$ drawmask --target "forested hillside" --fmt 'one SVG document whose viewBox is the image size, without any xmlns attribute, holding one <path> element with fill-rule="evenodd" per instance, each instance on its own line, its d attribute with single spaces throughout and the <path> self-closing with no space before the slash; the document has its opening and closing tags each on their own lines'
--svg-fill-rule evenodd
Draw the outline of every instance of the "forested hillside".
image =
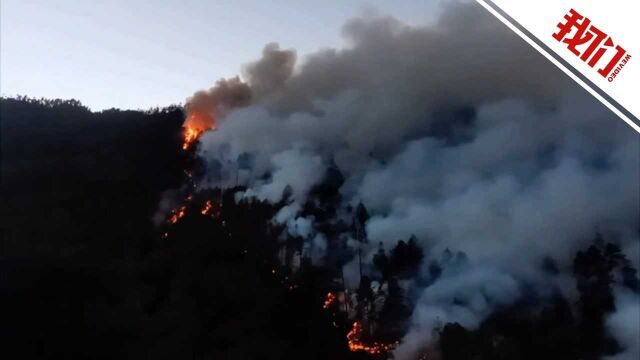
<svg viewBox="0 0 640 360">
<path fill-rule="evenodd" d="M 76 101 L 5 98 L 1 99 L 2 203 L 0 222 L 0 315 L 3 359 L 13 352 L 19 358 L 64 359 L 388 359 L 407 333 L 419 301 L 415 288 L 441 288 L 448 276 L 469 266 L 469 255 L 451 248 L 439 254 L 421 246 L 415 236 L 394 238 L 390 250 L 381 245 L 369 263 L 352 243 L 368 243 L 366 224 L 370 216 L 365 204 L 339 209 L 344 175 L 332 163 L 323 180 L 311 189 L 299 213 L 313 220 L 326 238 L 327 261 L 317 261 L 300 229 L 273 220 L 291 204 L 292 190 L 287 186 L 278 202 L 239 197 L 248 189 L 241 185 L 228 188 L 197 188 L 196 180 L 207 175 L 194 147 L 184 151 L 182 144 L 183 111 L 179 106 L 147 111 L 108 110 L 93 113 Z M 483 280 L 482 296 L 500 304 L 476 328 L 467 328 L 456 322 L 443 322 L 433 330 L 435 342 L 417 344 L 419 359 L 596 359 L 628 350 L 616 340 L 607 324 L 618 307 L 613 288 L 636 295 L 640 289 L 636 270 L 616 242 L 594 231 L 588 247 L 576 253 L 565 284 L 534 291 L 528 282 L 516 284 L 522 295 L 510 302 L 495 299 L 494 276 Z M 466 298 L 456 297 L 447 305 L 452 309 L 483 308 L 472 292 Z M 346 285 L 344 269 L 348 262 L 360 264 L 354 292 Z M 536 270 L 557 278 L 561 274 L 556 262 L 549 257 Z M 164 203 L 175 207 L 163 212 Z M 575 293 L 575 302 L 565 295 Z"/>
<path fill-rule="evenodd" d="M 3 98 L 1 104 L 2 166 L 3 205 L 1 209 L 0 303 L 2 322 L 3 354 L 13 350 L 21 358 L 189 358 L 270 359 L 293 358 L 331 358 L 348 356 L 345 337 L 325 321 L 317 321 L 313 328 L 308 325 L 314 316 L 323 316 L 320 297 L 313 296 L 313 288 L 290 295 L 280 279 L 273 276 L 271 258 L 262 253 L 254 256 L 241 256 L 242 250 L 212 221 L 188 215 L 171 239 L 163 239 L 152 219 L 165 190 L 181 187 L 185 177 L 184 170 L 194 164 L 193 154 L 181 151 L 181 127 L 184 117 L 179 107 L 139 111 L 109 110 L 93 113 L 76 101 Z M 255 216 L 245 211 L 245 218 L 237 217 L 239 222 L 252 223 Z"/>
</svg>

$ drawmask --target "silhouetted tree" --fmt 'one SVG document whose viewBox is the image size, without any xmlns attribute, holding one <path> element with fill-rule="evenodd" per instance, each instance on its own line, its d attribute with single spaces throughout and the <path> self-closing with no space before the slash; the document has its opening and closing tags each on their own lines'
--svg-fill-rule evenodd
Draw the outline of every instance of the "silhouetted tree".
<svg viewBox="0 0 640 360">
<path fill-rule="evenodd" d="M 408 278 L 413 277 L 416 275 L 423 257 L 422 248 L 417 243 L 415 236 L 411 236 L 408 242 L 400 240 L 395 247 L 391 250 L 389 264 L 391 273 L 402 278 Z"/>
</svg>

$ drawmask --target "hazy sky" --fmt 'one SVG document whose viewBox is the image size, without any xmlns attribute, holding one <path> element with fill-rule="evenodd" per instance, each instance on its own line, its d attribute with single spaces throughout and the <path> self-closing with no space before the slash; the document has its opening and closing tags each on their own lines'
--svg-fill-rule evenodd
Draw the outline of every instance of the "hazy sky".
<svg viewBox="0 0 640 360">
<path fill-rule="evenodd" d="M 145 108 L 181 102 L 196 90 L 210 86 L 217 78 L 238 75 L 242 64 L 258 58 L 264 45 L 275 40 L 285 48 L 295 48 L 300 56 L 324 47 L 339 47 L 343 45 L 340 33 L 341 25 L 348 19 L 374 9 L 384 14 L 390 14 L 410 24 L 422 24 L 433 19 L 438 0 L 299 1 L 265 0 L 206 1 L 202 0 L 179 1 L 121 0 L 98 1 L 48 0 L 1 0 L 0 87 L 3 95 L 24 95 L 54 98 L 76 98 L 95 110 L 113 107 L 128 108 Z"/>
</svg>

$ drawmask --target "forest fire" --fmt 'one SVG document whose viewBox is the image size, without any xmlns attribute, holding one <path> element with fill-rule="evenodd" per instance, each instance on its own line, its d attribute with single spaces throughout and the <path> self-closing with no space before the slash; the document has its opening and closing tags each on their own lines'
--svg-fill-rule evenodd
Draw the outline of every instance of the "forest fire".
<svg viewBox="0 0 640 360">
<path fill-rule="evenodd" d="M 360 322 L 357 321 L 353 323 L 351 331 L 347 335 L 349 349 L 353 352 L 359 351 L 363 351 L 373 355 L 375 355 L 389 352 L 389 351 L 393 350 L 398 343 L 388 344 L 381 343 L 377 342 L 370 344 L 366 344 L 360 340 L 363 330 L 362 326 Z"/>
<path fill-rule="evenodd" d="M 182 147 L 183 150 L 188 150 L 195 141 L 197 141 L 204 131 L 200 130 L 196 128 L 188 126 L 184 128 L 184 139 Z"/>
<path fill-rule="evenodd" d="M 363 329 L 361 322 L 355 321 L 352 325 L 351 330 L 346 334 L 350 351 L 355 352 L 362 351 L 372 355 L 378 355 L 387 353 L 393 350 L 400 343 L 397 341 L 391 344 L 387 344 L 379 342 L 375 342 L 368 344 L 362 341 Z M 328 310 L 338 299 L 335 293 L 329 292 L 326 296 L 323 305 L 323 309 Z M 334 326 L 337 326 L 335 322 L 334 320 Z"/>
<path fill-rule="evenodd" d="M 186 215 L 186 206 L 183 205 L 178 208 L 172 210 L 169 217 L 168 222 L 171 224 L 176 224 L 180 219 Z"/>
<path fill-rule="evenodd" d="M 205 206 L 201 209 L 200 213 L 205 216 L 210 216 L 215 218 L 219 218 L 221 216 L 222 206 L 222 201 L 218 200 L 218 201 L 207 200 L 204 205 Z"/>
<path fill-rule="evenodd" d="M 183 124 L 184 130 L 183 135 L 184 139 L 182 149 L 186 151 L 196 142 L 203 133 L 209 130 L 216 130 L 216 121 L 210 114 L 199 111 L 192 111 Z"/>
<path fill-rule="evenodd" d="M 324 309 L 328 309 L 337 299 L 336 295 L 330 292 L 326 295 L 326 296 L 323 306 Z"/>
<path fill-rule="evenodd" d="M 211 212 L 213 208 L 213 204 L 211 200 L 207 200 L 204 207 L 201 211 L 202 216 L 203 215 L 207 215 Z"/>
</svg>

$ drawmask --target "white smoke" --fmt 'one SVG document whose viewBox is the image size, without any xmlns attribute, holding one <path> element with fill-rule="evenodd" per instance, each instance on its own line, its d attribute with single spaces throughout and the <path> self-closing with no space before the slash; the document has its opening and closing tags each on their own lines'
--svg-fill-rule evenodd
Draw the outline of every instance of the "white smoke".
<svg viewBox="0 0 640 360">
<path fill-rule="evenodd" d="M 632 293 L 625 289 L 616 289 L 616 305 L 617 311 L 608 318 L 606 324 L 610 332 L 620 344 L 623 348 L 623 352 L 614 356 L 605 358 L 608 360 L 634 360 L 640 358 L 640 300 L 637 295 Z"/>
<path fill-rule="evenodd" d="M 412 325 L 411 329 L 404 339 L 402 345 L 395 351 L 398 358 L 411 358 L 417 350 L 425 347 L 434 336 L 434 330 L 448 322 L 456 322 L 467 328 L 475 328 L 486 316 L 490 315 L 495 306 L 506 305 L 517 299 L 520 294 L 517 281 L 508 274 L 500 271 L 491 266 L 475 265 L 456 269 L 452 271 L 446 271 L 441 279 L 431 286 L 425 288 L 418 300 L 412 319 Z"/>
</svg>

